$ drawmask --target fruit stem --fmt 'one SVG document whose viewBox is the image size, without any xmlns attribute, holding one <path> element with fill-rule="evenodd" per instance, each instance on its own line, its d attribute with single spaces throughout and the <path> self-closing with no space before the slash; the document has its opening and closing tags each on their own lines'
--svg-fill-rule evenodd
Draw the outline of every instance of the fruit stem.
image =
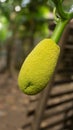
<svg viewBox="0 0 73 130">
<path fill-rule="evenodd" d="M 63 19 L 59 20 L 59 22 L 58 22 L 52 35 L 51 38 L 52 39 L 56 42 L 57 45 L 59 41 L 66 26 L 69 20 L 61 20 Z"/>
</svg>

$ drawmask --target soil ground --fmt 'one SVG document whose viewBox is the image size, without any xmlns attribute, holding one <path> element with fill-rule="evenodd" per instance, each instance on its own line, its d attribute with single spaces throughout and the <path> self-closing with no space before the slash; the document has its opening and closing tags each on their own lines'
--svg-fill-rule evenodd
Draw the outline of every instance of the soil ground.
<svg viewBox="0 0 73 130">
<path fill-rule="evenodd" d="M 20 130 L 21 126 L 23 125 L 26 120 L 26 114 L 27 106 L 29 103 L 29 97 L 23 94 L 19 89 L 17 83 L 17 78 L 13 78 L 6 75 L 8 74 L 0 74 L 0 130 Z"/>
</svg>

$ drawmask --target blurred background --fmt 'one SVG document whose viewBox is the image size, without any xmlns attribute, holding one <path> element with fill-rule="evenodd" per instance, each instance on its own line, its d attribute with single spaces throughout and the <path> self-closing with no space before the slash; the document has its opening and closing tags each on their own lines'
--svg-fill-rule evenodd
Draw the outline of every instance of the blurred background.
<svg viewBox="0 0 73 130">
<path fill-rule="evenodd" d="M 73 130 L 73 20 L 70 21 L 63 34 L 59 44 L 61 47 L 61 53 L 55 75 L 54 76 L 53 81 L 51 81 L 51 83 L 44 91 L 39 94 L 35 96 L 28 96 L 24 94 L 19 90 L 17 81 L 18 75 L 20 69 L 22 64 L 26 57 L 36 45 L 39 41 L 45 38 L 49 38 L 51 36 L 56 25 L 56 23 L 54 20 L 54 16 L 52 12 L 53 12 L 54 5 L 51 0 L 19 0 L 0 0 L 0 130 Z M 64 0 L 64 4 L 63 5 L 66 10 L 69 10 L 70 6 L 72 6 L 73 4 L 73 0 Z"/>
</svg>

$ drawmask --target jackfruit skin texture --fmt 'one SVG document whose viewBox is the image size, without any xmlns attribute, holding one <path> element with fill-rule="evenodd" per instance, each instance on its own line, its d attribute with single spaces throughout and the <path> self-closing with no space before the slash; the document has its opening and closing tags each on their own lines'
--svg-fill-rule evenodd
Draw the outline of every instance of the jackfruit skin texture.
<svg viewBox="0 0 73 130">
<path fill-rule="evenodd" d="M 27 57 L 22 66 L 18 77 L 18 84 L 20 88 L 25 94 L 29 95 L 33 95 L 38 93 L 45 88 L 51 78 L 52 75 L 55 69 L 58 58 L 60 51 L 60 47 L 51 39 L 45 39 L 43 40 L 37 44 L 37 45 Z"/>
</svg>

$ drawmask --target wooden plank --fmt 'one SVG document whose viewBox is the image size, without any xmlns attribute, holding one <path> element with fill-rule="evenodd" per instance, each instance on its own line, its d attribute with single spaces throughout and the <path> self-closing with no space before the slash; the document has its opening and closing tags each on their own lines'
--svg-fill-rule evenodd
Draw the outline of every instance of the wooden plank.
<svg viewBox="0 0 73 130">
<path fill-rule="evenodd" d="M 58 116 L 56 115 L 60 115 L 63 114 L 64 116 L 65 112 L 69 112 L 69 113 L 73 111 L 72 101 L 71 103 L 70 103 L 61 105 L 61 106 L 56 107 L 53 109 L 54 108 L 48 109 L 46 110 L 44 114 L 44 119 L 47 118 L 53 117 L 51 118 L 56 117 Z M 66 108 L 66 106 L 67 106 L 67 107 Z"/>
<path fill-rule="evenodd" d="M 38 100 L 34 102 L 30 102 L 28 109 L 27 117 L 28 116 L 32 116 L 35 112 L 37 106 Z"/>
<path fill-rule="evenodd" d="M 44 121 L 46 122 L 43 121 L 40 127 L 41 127 L 41 130 L 46 130 L 44 129 L 49 130 L 47 129 L 53 128 L 59 125 L 62 125 L 62 129 L 64 126 L 64 122 L 67 123 L 65 122 L 71 121 L 71 120 L 73 117 L 73 115 L 71 115 L 65 118 L 63 118 L 63 116 L 56 118 L 56 117 L 52 120 L 50 119 L 49 121 L 48 119 Z M 53 129 L 51 129 L 51 130 L 52 130 Z"/>
</svg>

